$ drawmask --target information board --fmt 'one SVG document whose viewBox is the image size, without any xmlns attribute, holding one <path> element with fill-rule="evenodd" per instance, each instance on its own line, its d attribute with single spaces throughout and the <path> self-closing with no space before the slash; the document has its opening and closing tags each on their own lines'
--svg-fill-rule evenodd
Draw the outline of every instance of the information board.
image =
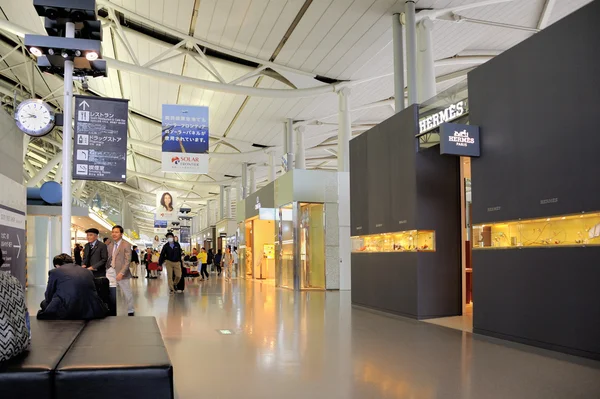
<svg viewBox="0 0 600 399">
<path fill-rule="evenodd" d="M 128 104 L 128 100 L 109 98 L 82 96 L 75 96 L 75 140 L 73 154 L 73 180 L 91 180 L 121 182 L 126 182 L 127 157 Z"/>
<path fill-rule="evenodd" d="M 181 243 L 190 244 L 190 227 L 186 226 L 182 226 L 180 229 L 180 241 Z"/>
<path fill-rule="evenodd" d="M 26 223 L 26 191 L 25 187 L 18 183 L 1 174 L 0 175 L 0 187 L 4 188 L 0 194 L 0 249 L 2 252 L 3 263 L 0 267 L 1 271 L 8 272 L 17 278 L 25 288 L 26 282 L 26 256 L 27 258 L 25 229 Z"/>
</svg>

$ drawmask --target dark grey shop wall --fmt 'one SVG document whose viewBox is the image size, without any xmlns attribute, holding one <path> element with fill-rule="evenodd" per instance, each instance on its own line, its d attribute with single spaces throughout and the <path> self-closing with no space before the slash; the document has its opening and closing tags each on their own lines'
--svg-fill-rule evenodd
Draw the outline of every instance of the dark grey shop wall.
<svg viewBox="0 0 600 399">
<path fill-rule="evenodd" d="M 596 49 L 600 48 L 600 1 L 596 0 L 469 73 L 470 123 L 481 127 L 481 157 L 472 160 L 473 222 L 480 223 L 600 210 L 600 157 L 598 151 L 600 144 L 598 109 L 600 102 L 600 54 Z"/>
<path fill-rule="evenodd" d="M 525 248 L 521 250 L 485 250 L 473 251 L 474 332 L 493 336 L 600 360 L 600 299 L 598 261 L 600 257 L 600 247 L 578 248 L 564 248 Z"/>
<path fill-rule="evenodd" d="M 350 149 L 351 217 L 352 236 L 419 229 L 436 230 L 436 252 L 402 253 L 352 253 L 352 300 L 354 304 L 414 318 L 425 318 L 460 315 L 460 233 L 459 164 L 458 158 L 441 156 L 437 146 L 417 153 L 415 136 L 418 131 L 418 114 L 416 106 L 412 106 L 390 118 L 351 141 Z"/>
</svg>

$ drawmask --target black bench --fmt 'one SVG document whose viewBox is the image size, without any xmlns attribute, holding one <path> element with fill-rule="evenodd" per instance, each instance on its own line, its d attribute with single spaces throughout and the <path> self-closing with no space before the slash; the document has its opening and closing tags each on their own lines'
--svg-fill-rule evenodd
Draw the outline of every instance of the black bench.
<svg viewBox="0 0 600 399">
<path fill-rule="evenodd" d="M 55 387 L 56 399 L 63 399 L 150 398 L 173 399 L 173 369 L 159 329 L 154 317 L 110 317 L 103 320 L 97 320 L 89 322 L 56 368 Z"/>
<path fill-rule="evenodd" d="M 0 399 L 53 399 L 54 379 L 54 371 L 67 351 L 84 328 L 86 322 L 80 321 L 40 321 L 31 319 L 32 340 L 29 350 L 18 356 L 0 364 Z"/>
</svg>

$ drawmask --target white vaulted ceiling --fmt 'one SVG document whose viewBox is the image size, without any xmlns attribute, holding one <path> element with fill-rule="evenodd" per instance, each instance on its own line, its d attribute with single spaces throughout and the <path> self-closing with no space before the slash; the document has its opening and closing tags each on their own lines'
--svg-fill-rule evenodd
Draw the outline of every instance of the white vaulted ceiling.
<svg viewBox="0 0 600 399">
<path fill-rule="evenodd" d="M 301 89 L 321 87 L 332 82 L 370 80 L 352 85 L 351 107 L 355 108 L 393 98 L 392 13 L 403 11 L 405 1 L 381 0 L 97 0 L 104 28 L 103 56 L 132 65 L 136 64 L 172 75 L 217 82 L 221 77 L 225 84 L 247 76 L 240 86 L 260 89 L 293 90 L 286 81 Z M 230 176 L 241 175 L 241 162 L 255 163 L 257 180 L 265 180 L 267 155 L 253 144 L 274 147 L 276 159 L 280 159 L 284 119 L 306 122 L 307 167 L 336 168 L 335 152 L 328 148 L 314 148 L 322 143 L 336 144 L 338 98 L 333 92 L 311 97 L 275 98 L 209 90 L 198 85 L 138 73 L 129 68 L 110 68 L 108 77 L 90 80 L 88 94 L 130 99 L 130 135 L 127 186 L 89 184 L 83 191 L 83 199 L 101 190 L 123 195 L 139 212 L 135 214 L 141 225 L 152 207 L 151 193 L 165 186 L 176 189 L 196 207 L 219 190 L 219 184 L 231 184 Z M 440 18 L 434 21 L 433 40 L 439 91 L 464 80 L 466 71 L 478 64 L 461 61 L 461 57 L 494 56 L 535 34 L 534 29 L 543 28 L 586 4 L 591 0 L 514 0 L 500 3 L 480 0 L 418 0 L 416 6 L 419 13 L 483 3 L 480 7 L 459 10 L 455 13 L 471 21 L 458 23 Z M 210 107 L 211 158 L 209 175 L 203 176 L 160 172 L 160 130 L 161 105 L 169 103 L 202 105 Z M 29 54 L 19 49 L 0 61 L 0 89 L 6 105 L 11 106 L 10 94 L 16 84 L 21 98 L 29 98 L 32 86 L 37 96 L 62 107 L 61 78 L 40 73 L 31 66 Z M 0 18 L 40 34 L 44 33 L 42 21 L 36 14 L 31 0 L 0 0 Z M 354 111 L 351 117 L 357 133 L 391 116 L 393 110 L 389 101 L 381 106 Z M 40 150 L 30 146 L 31 162 L 38 170 L 45 163 L 38 157 L 50 159 L 58 147 L 46 141 Z M 5 29 L 0 31 L 0 58 L 6 55 L 23 39 Z M 206 62 L 197 49 L 204 51 L 217 73 L 207 71 Z M 256 67 L 265 64 L 271 69 L 250 77 Z M 186 43 L 159 58 L 187 36 Z M 56 145 L 61 140 L 58 132 L 52 135 Z M 40 139 L 31 144 L 40 147 Z M 76 89 L 84 93 L 79 82 Z"/>
</svg>

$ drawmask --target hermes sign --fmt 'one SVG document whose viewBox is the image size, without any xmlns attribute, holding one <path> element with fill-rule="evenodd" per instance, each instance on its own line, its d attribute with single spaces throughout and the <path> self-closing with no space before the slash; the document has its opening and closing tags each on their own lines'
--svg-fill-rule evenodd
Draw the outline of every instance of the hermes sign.
<svg viewBox="0 0 600 399">
<path fill-rule="evenodd" d="M 479 126 L 445 123 L 440 126 L 440 153 L 443 154 L 476 157 L 480 156 Z"/>
</svg>

